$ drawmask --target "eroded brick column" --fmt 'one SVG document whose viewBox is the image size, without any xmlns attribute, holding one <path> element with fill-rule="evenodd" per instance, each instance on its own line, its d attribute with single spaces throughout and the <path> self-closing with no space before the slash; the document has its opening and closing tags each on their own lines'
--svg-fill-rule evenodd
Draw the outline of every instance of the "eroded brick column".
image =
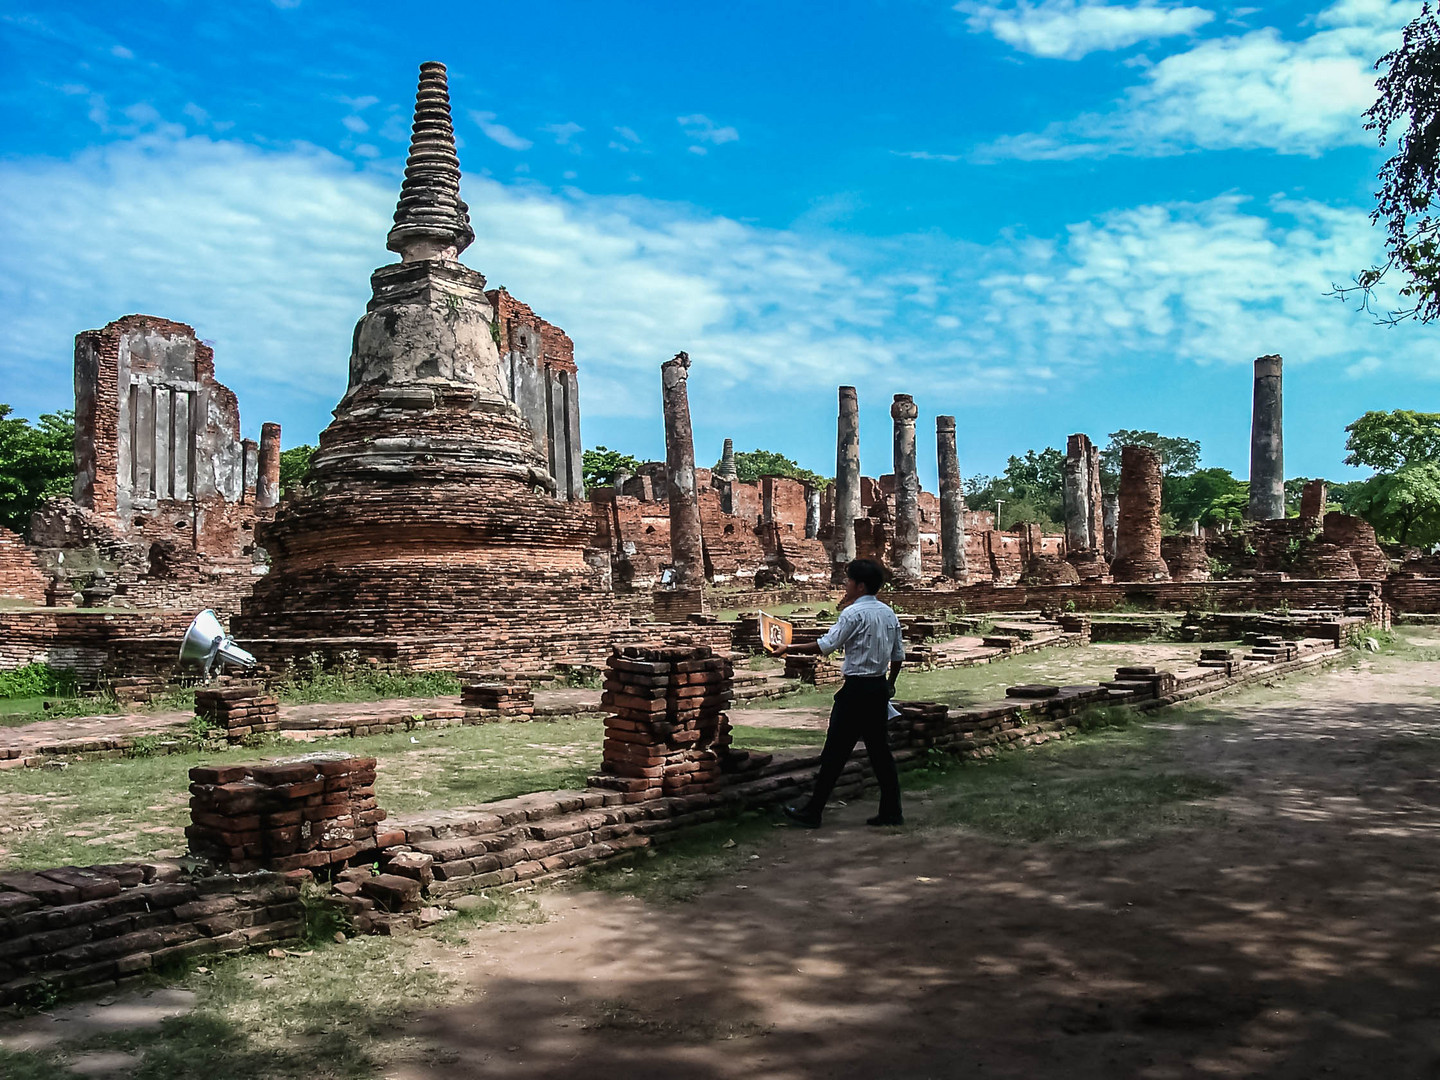
<svg viewBox="0 0 1440 1080">
<path fill-rule="evenodd" d="M 1315 479 L 1306 482 L 1302 490 L 1301 500 L 1300 517 L 1317 520 L 1324 516 L 1327 502 L 1327 482 L 1322 479 Z"/>
<path fill-rule="evenodd" d="M 704 577 L 702 537 L 696 485 L 693 438 L 687 388 L 690 359 L 687 353 L 681 352 L 662 365 L 662 387 L 666 448 L 666 472 L 673 582 L 676 587 L 697 588 L 702 586 Z"/>
<path fill-rule="evenodd" d="M 856 557 L 855 520 L 861 517 L 859 442 L 858 437 L 858 403 L 856 387 L 842 385 L 839 389 L 839 412 L 837 422 L 837 458 L 834 494 L 834 543 L 833 554 L 837 576 L 843 575 L 843 567 Z"/>
<path fill-rule="evenodd" d="M 1256 359 L 1254 367 L 1254 381 L 1248 518 L 1255 521 L 1285 518 L 1282 395 L 1282 358 L 1278 355 L 1267 355 Z"/>
<path fill-rule="evenodd" d="M 1169 581 L 1169 573 L 1161 554 L 1161 503 L 1162 479 L 1159 456 L 1146 447 L 1125 446 L 1122 450 L 1115 557 L 1111 570 L 1116 582 Z"/>
<path fill-rule="evenodd" d="M 939 469 L 940 539 L 942 573 L 947 577 L 961 581 L 965 580 L 967 570 L 965 544 L 964 515 L 965 507 L 956 439 L 956 425 L 954 416 L 938 416 L 936 421 L 937 439 L 937 457 Z"/>
<path fill-rule="evenodd" d="M 891 569 L 898 582 L 915 582 L 921 578 L 921 555 L 919 539 L 919 483 L 916 458 L 916 440 L 915 423 L 918 411 L 910 395 L 896 394 L 891 409 L 894 431 L 895 517 L 891 553 Z"/>
<path fill-rule="evenodd" d="M 259 461 L 256 485 L 256 505 L 261 508 L 275 506 L 280 497 L 280 478 L 281 428 L 279 424 L 271 422 L 262 425 L 259 449 Z"/>
</svg>

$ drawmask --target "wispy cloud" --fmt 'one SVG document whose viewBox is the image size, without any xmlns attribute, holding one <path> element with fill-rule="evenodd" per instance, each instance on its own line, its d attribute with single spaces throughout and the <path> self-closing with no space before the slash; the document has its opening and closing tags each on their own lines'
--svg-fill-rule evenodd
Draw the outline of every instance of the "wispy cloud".
<svg viewBox="0 0 1440 1080">
<path fill-rule="evenodd" d="M 1122 49 L 1138 43 L 1192 33 L 1213 20 L 1215 14 L 1203 8 L 1146 2 L 1132 5 L 1089 2 L 1082 0 L 1043 0 L 1039 3 L 1024 2 L 1000 4 L 963 0 L 954 8 L 967 16 L 967 23 L 973 31 L 988 33 L 1021 52 L 1043 57 L 1075 60 L 1093 52 Z"/>
<path fill-rule="evenodd" d="M 471 110 L 468 114 L 485 136 L 499 145 L 512 150 L 521 151 L 530 149 L 533 145 L 532 141 L 517 134 L 508 127 L 498 122 L 493 112 Z"/>
<path fill-rule="evenodd" d="M 586 130 L 580 125 L 572 121 L 563 123 L 546 125 L 541 129 L 552 135 L 556 144 L 562 146 L 570 146 L 575 136 Z"/>
<path fill-rule="evenodd" d="M 677 120 L 687 137 L 692 140 L 692 145 L 688 148 L 691 153 L 702 155 L 708 153 L 707 147 L 701 144 L 719 145 L 740 140 L 737 129 L 732 126 L 719 126 L 707 116 L 702 114 L 678 117 Z"/>
<path fill-rule="evenodd" d="M 890 151 L 893 155 L 916 160 L 927 161 L 956 162 L 962 160 L 963 155 L 955 154 L 938 153 L 926 151 Z"/>
<path fill-rule="evenodd" d="M 1107 112 L 1086 114 L 1050 125 L 1038 132 L 1005 137 L 982 149 L 981 158 L 1066 159 L 1111 155 L 1164 156 L 1196 150 L 1268 148 L 1284 154 L 1315 154 L 1334 146 L 1370 143 L 1373 136 L 1364 131 L 1361 114 L 1375 99 L 1373 60 L 1399 42 L 1398 29 L 1419 11 L 1418 3 L 1383 0 L 1341 0 L 1315 17 L 1311 33 L 1291 41 L 1273 27 L 1207 40 L 1160 60 Z"/>
</svg>

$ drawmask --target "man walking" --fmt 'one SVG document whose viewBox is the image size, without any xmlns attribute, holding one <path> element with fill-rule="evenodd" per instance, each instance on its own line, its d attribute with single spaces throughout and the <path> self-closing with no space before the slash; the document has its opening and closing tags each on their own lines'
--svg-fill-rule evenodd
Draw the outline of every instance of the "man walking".
<svg viewBox="0 0 1440 1080">
<path fill-rule="evenodd" d="M 809 803 L 801 807 L 784 807 L 784 814 L 797 825 L 818 829 L 828 799 L 857 741 L 863 740 L 880 792 L 879 814 L 867 820 L 870 826 L 903 825 L 898 774 L 886 735 L 889 704 L 904 657 L 900 623 L 893 609 L 876 598 L 886 576 L 882 565 L 871 559 L 856 559 L 846 566 L 847 586 L 836 623 L 818 642 L 782 648 L 777 654 L 829 654 L 844 648 L 843 685 L 835 696 L 820 767 Z"/>
</svg>

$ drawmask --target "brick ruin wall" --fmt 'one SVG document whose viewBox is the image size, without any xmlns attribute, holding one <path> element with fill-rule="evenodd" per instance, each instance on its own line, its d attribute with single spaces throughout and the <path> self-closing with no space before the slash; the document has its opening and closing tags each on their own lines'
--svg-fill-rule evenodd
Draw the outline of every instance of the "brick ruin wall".
<svg viewBox="0 0 1440 1080">
<path fill-rule="evenodd" d="M 19 535 L 0 526 L 0 599 L 21 601 L 44 605 L 49 578 L 42 571 L 40 563 L 35 554 L 26 545 Z"/>
<path fill-rule="evenodd" d="M 224 613 L 236 610 L 265 564 L 254 542 L 254 528 L 274 512 L 256 504 L 257 447 L 240 436 L 239 405 L 234 393 L 215 379 L 213 351 L 185 324 L 146 315 L 130 315 L 75 338 L 76 478 L 72 499 L 52 500 L 35 513 L 30 539 L 47 574 L 58 581 L 57 594 L 63 597 L 103 576 L 116 606 L 154 608 L 211 606 Z"/>
<path fill-rule="evenodd" d="M 578 376 L 572 339 L 562 330 L 537 315 L 535 311 L 502 288 L 485 292 L 494 309 L 500 352 L 502 382 L 511 399 L 518 405 L 530 429 L 537 449 L 546 460 L 562 498 L 584 500 Z"/>
</svg>

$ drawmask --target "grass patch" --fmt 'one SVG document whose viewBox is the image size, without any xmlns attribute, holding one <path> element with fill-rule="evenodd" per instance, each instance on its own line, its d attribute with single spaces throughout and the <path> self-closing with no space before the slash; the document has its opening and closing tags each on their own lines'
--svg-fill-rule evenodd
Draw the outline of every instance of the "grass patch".
<svg viewBox="0 0 1440 1080">
<path fill-rule="evenodd" d="M 329 748 L 380 758 L 377 794 L 381 805 L 393 813 L 471 805 L 535 791 L 580 787 L 599 766 L 603 726 L 599 720 L 567 720 L 554 722 L 460 726 L 306 744 L 276 739 L 261 747 L 191 748 L 173 753 L 131 757 L 28 769 L 0 770 L 0 816 L 14 832 L 0 835 L 0 869 L 92 864 L 144 858 L 184 849 L 183 827 L 188 823 L 187 770 L 196 765 L 276 759 Z"/>
<path fill-rule="evenodd" d="M 750 750 L 765 751 L 823 745 L 826 732 L 822 729 L 737 726 L 732 727 L 734 743 L 737 748 Z"/>
<path fill-rule="evenodd" d="M 449 672 L 398 672 L 370 667 L 360 662 L 358 653 L 342 654 L 337 663 L 328 666 L 321 654 L 313 654 L 288 667 L 274 683 L 272 688 L 284 703 L 299 704 L 361 702 L 410 697 L 435 697 L 458 695 L 461 687 L 459 677 Z"/>
<path fill-rule="evenodd" d="M 720 821 L 684 830 L 682 834 L 657 848 L 648 848 L 627 865 L 608 864 L 590 869 L 577 880 L 580 886 L 633 896 L 657 904 L 673 904 L 694 900 L 714 879 L 736 872 L 749 863 L 771 834 L 775 819 L 769 814 L 755 810 L 728 821 Z"/>
<path fill-rule="evenodd" d="M 343 945 L 290 951 L 281 960 L 254 954 L 214 962 L 212 967 L 190 971 L 177 981 L 199 995 L 194 1011 L 165 1021 L 158 1029 L 115 1033 L 65 1044 L 49 1052 L 0 1054 L 0 1075 L 28 1080 L 71 1080 L 75 1075 L 66 1064 L 87 1051 L 108 1050 L 139 1054 L 141 1061 L 129 1075 L 135 1080 L 211 1080 L 216 1076 L 263 1080 L 286 1078 L 358 1078 L 378 1075 L 388 1064 L 415 1054 L 403 1034 L 410 1014 L 442 1001 L 451 989 L 448 978 L 421 965 L 407 939 L 360 938 Z"/>
<path fill-rule="evenodd" d="M 1122 728 L 1101 729 L 1097 734 L 949 768 L 935 767 L 907 775 L 904 786 L 925 791 L 931 800 L 924 822 L 932 826 L 964 826 L 1001 841 L 1081 844 L 1134 839 L 1167 829 L 1215 821 L 1218 812 L 1197 803 L 1226 791 L 1227 785 L 1211 777 L 1167 770 L 1161 744 L 1169 736 L 1150 725 L 1133 724 Z M 1091 722 L 1102 725 L 1108 722 L 1102 715 Z"/>
</svg>

